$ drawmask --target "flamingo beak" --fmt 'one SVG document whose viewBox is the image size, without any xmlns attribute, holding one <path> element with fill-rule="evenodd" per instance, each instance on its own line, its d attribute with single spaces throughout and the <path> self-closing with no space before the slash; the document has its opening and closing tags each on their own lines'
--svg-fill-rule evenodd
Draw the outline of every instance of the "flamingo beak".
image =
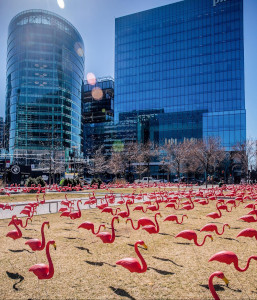
<svg viewBox="0 0 257 300">
<path fill-rule="evenodd" d="M 231 228 L 228 224 L 228 228 L 230 229 Z"/>
<path fill-rule="evenodd" d="M 213 242 L 213 237 L 211 235 L 210 237 Z"/>
<path fill-rule="evenodd" d="M 161 217 L 162 217 L 161 213 L 160 216 Z"/>
<path fill-rule="evenodd" d="M 56 249 L 56 244 L 55 243 L 53 244 L 55 251 Z"/>
<path fill-rule="evenodd" d="M 146 244 L 141 245 L 147 250 L 148 248 Z"/>
<path fill-rule="evenodd" d="M 48 224 L 48 230 L 50 228 L 50 224 Z"/>
<path fill-rule="evenodd" d="M 227 287 L 229 283 L 229 281 L 225 276 L 221 279 L 224 281 L 226 285 Z"/>
<path fill-rule="evenodd" d="M 117 218 L 117 222 L 119 223 L 119 218 Z"/>
</svg>

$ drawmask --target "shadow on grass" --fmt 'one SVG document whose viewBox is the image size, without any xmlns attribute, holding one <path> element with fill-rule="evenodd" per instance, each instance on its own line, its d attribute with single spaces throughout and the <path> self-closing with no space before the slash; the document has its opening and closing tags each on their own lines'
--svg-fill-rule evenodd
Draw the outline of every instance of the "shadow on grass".
<svg viewBox="0 0 257 300">
<path fill-rule="evenodd" d="M 223 291 L 225 290 L 223 285 L 217 284 L 215 284 L 214 287 L 215 291 Z M 242 291 L 239 289 L 233 289 L 228 286 L 229 287 L 225 287 L 235 292 L 241 293 Z M 199 287 L 200 286 L 208 290 L 209 290 L 209 286 L 207 284 L 205 285 L 201 285 L 200 283 Z"/>
<path fill-rule="evenodd" d="M 13 285 L 13 289 L 17 291 L 19 290 L 16 286 L 24 280 L 24 277 L 21 275 L 17 273 L 13 273 L 6 271 L 7 276 L 11 279 L 16 280 L 20 280 Z"/>
<path fill-rule="evenodd" d="M 170 275 L 174 275 L 175 273 L 163 270 L 158 269 L 151 267 L 146 268 L 149 270 L 151 270 L 149 269 L 153 270 L 158 273 L 165 276 Z"/>
<path fill-rule="evenodd" d="M 81 247 L 77 246 L 74 247 L 82 251 L 87 251 L 88 254 L 92 254 L 88 248 Z"/>
<path fill-rule="evenodd" d="M 169 262 L 170 262 L 175 265 L 179 267 L 185 267 L 181 265 L 180 265 L 169 259 L 157 257 L 155 256 L 151 256 L 154 258 L 162 261 Z"/>
<path fill-rule="evenodd" d="M 103 267 L 101 266 L 106 265 L 113 267 L 114 269 L 116 266 L 117 265 L 113 265 L 105 262 L 97 262 L 89 261 L 85 260 L 86 263 L 90 265 L 97 266 Z"/>
<path fill-rule="evenodd" d="M 111 286 L 109 288 L 117 295 L 122 297 L 126 297 L 132 300 L 135 300 L 135 298 L 131 296 L 128 292 L 123 289 L 117 288 L 117 289 Z"/>
<path fill-rule="evenodd" d="M 26 249 L 18 249 L 16 250 L 10 249 L 7 250 L 13 253 L 20 253 L 25 251 L 32 254 L 35 252 L 32 252 Z"/>
<path fill-rule="evenodd" d="M 174 236 L 176 235 L 173 235 L 165 233 L 161 233 L 159 232 L 160 235 L 169 236 L 175 237 Z"/>
<path fill-rule="evenodd" d="M 193 245 L 191 243 L 187 243 L 179 242 L 174 242 L 175 244 L 182 245 Z"/>
<path fill-rule="evenodd" d="M 232 242 L 232 240 L 237 242 L 240 243 L 238 240 L 237 240 L 233 238 L 219 237 L 220 239 L 231 240 Z M 241 242 L 241 243 L 245 243 L 246 242 Z"/>
</svg>

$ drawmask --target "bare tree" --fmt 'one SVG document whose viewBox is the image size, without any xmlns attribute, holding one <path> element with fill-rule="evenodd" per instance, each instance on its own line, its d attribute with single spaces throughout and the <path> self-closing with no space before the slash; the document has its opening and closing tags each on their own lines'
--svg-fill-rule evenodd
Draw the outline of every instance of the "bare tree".
<svg viewBox="0 0 257 300">
<path fill-rule="evenodd" d="M 180 179 L 180 174 L 184 172 L 186 165 L 185 167 L 186 158 L 189 157 L 190 145 L 191 145 L 189 141 L 185 141 L 182 143 L 168 143 L 163 146 L 161 151 L 162 153 L 162 163 L 169 172 L 177 173 L 176 174 Z"/>
<path fill-rule="evenodd" d="M 124 157 L 122 152 L 116 152 L 112 149 L 111 157 L 110 158 L 107 163 L 107 169 L 108 173 L 115 175 L 115 179 L 117 179 L 118 175 L 124 174 L 126 167 L 125 160 L 124 162 Z"/>
<path fill-rule="evenodd" d="M 241 169 L 243 177 L 247 176 L 248 172 L 248 170 L 254 166 L 256 161 L 256 141 L 252 140 L 253 139 L 249 139 L 245 141 L 247 142 L 242 143 L 238 143 L 234 146 L 231 154 L 232 162 L 232 169 L 234 170 L 237 168 L 239 170 Z"/>
<path fill-rule="evenodd" d="M 95 152 L 87 167 L 89 173 L 93 175 L 95 177 L 96 175 L 100 175 L 104 173 L 106 171 L 107 165 L 106 159 L 103 152 L 103 146 L 100 146 Z"/>
<path fill-rule="evenodd" d="M 224 148 L 221 145 L 221 143 L 219 139 L 212 137 L 207 138 L 209 139 L 201 140 L 197 141 L 194 148 L 193 149 L 192 154 L 205 174 L 205 178 L 206 186 L 207 188 L 207 174 L 217 167 L 225 158 L 226 153 Z"/>
</svg>

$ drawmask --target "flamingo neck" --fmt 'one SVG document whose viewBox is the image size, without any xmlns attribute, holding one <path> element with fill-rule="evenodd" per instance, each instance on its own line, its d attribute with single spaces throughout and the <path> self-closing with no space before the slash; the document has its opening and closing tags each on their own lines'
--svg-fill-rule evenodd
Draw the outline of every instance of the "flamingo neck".
<svg viewBox="0 0 257 300">
<path fill-rule="evenodd" d="M 177 219 L 177 224 L 182 224 L 183 222 L 183 218 L 184 220 L 185 215 L 182 215 L 181 223 L 180 221 L 179 223 Z"/>
<path fill-rule="evenodd" d="M 97 232 L 96 233 L 93 232 L 93 234 L 96 234 L 95 235 L 99 233 L 102 226 L 103 228 L 104 226 L 102 223 L 99 227 Z M 94 226 L 93 228 L 92 232 L 93 230 L 94 231 Z"/>
<path fill-rule="evenodd" d="M 42 240 L 40 250 L 44 249 L 45 245 L 45 240 L 44 227 L 46 223 L 44 222 L 41 227 L 41 232 Z"/>
<path fill-rule="evenodd" d="M 26 228 L 28 224 L 28 220 L 30 220 L 32 219 L 28 217 L 26 220 L 25 226 L 22 227 L 25 228 Z"/>
<path fill-rule="evenodd" d="M 197 235 L 194 240 L 195 245 L 199 246 L 203 246 L 207 237 L 209 236 L 207 234 L 204 238 L 202 243 L 200 245 L 197 240 Z"/>
<path fill-rule="evenodd" d="M 49 249 L 50 245 L 50 244 L 48 241 L 46 248 L 46 255 L 48 260 L 49 266 L 49 273 L 47 274 L 47 278 L 52 278 L 52 277 L 54 274 L 54 268 L 53 263 L 51 258 Z"/>
<path fill-rule="evenodd" d="M 243 272 L 246 271 L 249 267 L 249 266 L 251 259 L 255 259 L 256 261 L 257 257 L 255 256 L 250 256 L 248 259 L 246 267 L 243 269 L 241 269 L 238 265 L 238 261 L 237 259 L 234 263 L 234 265 L 237 271 L 238 270 L 239 272 Z"/>
<path fill-rule="evenodd" d="M 156 214 L 155 217 L 156 227 L 156 231 L 159 232 L 159 225 L 157 219 L 157 215 L 159 214 Z"/>
<path fill-rule="evenodd" d="M 220 211 L 219 207 L 217 202 L 216 207 L 219 213 L 219 217 L 223 216 L 222 215 L 221 210 Z"/>
<path fill-rule="evenodd" d="M 224 232 L 225 228 L 227 225 L 228 224 L 224 224 L 223 227 L 222 232 L 220 233 L 217 232 L 219 231 L 215 232 L 219 235 L 222 235 Z"/>
<path fill-rule="evenodd" d="M 112 221 L 111 225 L 112 229 L 112 236 L 110 242 L 111 243 L 113 243 L 115 239 L 115 233 L 114 226 L 114 222 L 115 218 L 113 218 Z"/>
<path fill-rule="evenodd" d="M 214 299 L 215 300 L 220 300 L 220 299 L 215 290 L 213 284 L 213 278 L 217 275 L 213 274 L 212 274 L 209 279 L 209 288 L 212 295 Z"/>
<path fill-rule="evenodd" d="M 126 202 L 127 212 L 128 217 L 130 214 L 129 205 L 128 207 L 128 202 Z"/>
<path fill-rule="evenodd" d="M 137 228 L 135 228 L 133 222 L 131 218 L 126 219 L 129 220 L 131 223 L 132 227 L 134 230 L 138 230 L 140 226 L 139 223 Z"/>
<path fill-rule="evenodd" d="M 81 203 L 80 199 L 77 203 L 77 207 L 79 212 L 79 217 L 81 217 L 81 211 L 79 205 L 79 203 Z"/>
<path fill-rule="evenodd" d="M 139 258 L 142 264 L 142 266 L 140 272 L 141 273 L 146 272 L 147 268 L 147 265 L 143 257 L 139 251 L 138 248 L 138 241 L 135 245 L 135 251 Z"/>
<path fill-rule="evenodd" d="M 21 237 L 22 235 L 22 233 L 20 229 L 14 220 L 13 224 L 16 228 L 18 233 L 18 236 Z"/>
</svg>

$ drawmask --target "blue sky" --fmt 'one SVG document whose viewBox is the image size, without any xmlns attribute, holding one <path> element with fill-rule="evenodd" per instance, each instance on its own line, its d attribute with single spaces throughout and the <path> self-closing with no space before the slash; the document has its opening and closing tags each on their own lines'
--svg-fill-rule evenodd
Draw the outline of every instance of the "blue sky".
<svg viewBox="0 0 257 300">
<path fill-rule="evenodd" d="M 45 9 L 56 13 L 62 16 L 72 23 L 79 31 L 84 41 L 85 47 L 85 73 L 92 72 L 98 77 L 110 75 L 114 77 L 114 57 L 115 35 L 115 18 L 140 11 L 176 2 L 178 0 L 64 0 L 66 8 L 62 9 L 58 6 L 57 0 L 0 0 L 0 26 L 1 30 L 0 39 L 0 116 L 4 116 L 5 102 L 5 87 L 7 36 L 8 26 L 11 19 L 18 13 L 24 10 L 31 9 Z M 256 87 L 257 83 L 257 36 L 256 32 L 257 28 L 257 20 L 256 16 L 257 10 L 257 0 L 244 0 L 244 16 L 245 48 L 245 77 L 246 99 L 247 121 L 247 137 L 257 138 L 256 122 L 257 106 L 257 91 Z"/>
</svg>

